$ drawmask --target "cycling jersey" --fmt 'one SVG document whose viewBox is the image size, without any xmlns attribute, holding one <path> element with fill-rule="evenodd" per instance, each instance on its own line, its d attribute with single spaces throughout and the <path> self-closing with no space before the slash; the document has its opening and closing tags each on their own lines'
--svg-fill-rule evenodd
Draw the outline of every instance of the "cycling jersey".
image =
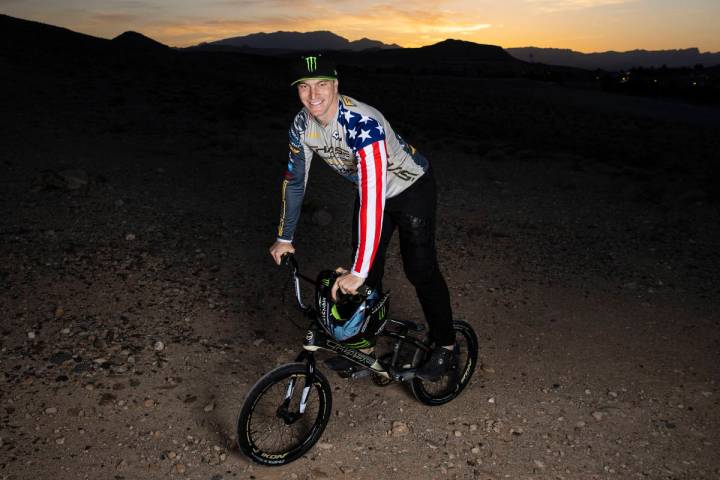
<svg viewBox="0 0 720 480">
<path fill-rule="evenodd" d="M 282 187 L 282 207 L 278 233 L 278 241 L 291 241 L 299 218 L 312 156 L 316 154 L 338 173 L 358 186 L 360 205 L 357 228 L 359 241 L 352 270 L 353 274 L 365 278 L 373 262 L 377 249 L 381 231 L 385 199 L 397 196 L 409 187 L 428 170 L 428 161 L 397 134 L 379 111 L 348 96 L 339 95 L 338 116 L 326 126 L 321 125 L 304 109 L 297 114 L 289 130 L 289 161 Z"/>
</svg>

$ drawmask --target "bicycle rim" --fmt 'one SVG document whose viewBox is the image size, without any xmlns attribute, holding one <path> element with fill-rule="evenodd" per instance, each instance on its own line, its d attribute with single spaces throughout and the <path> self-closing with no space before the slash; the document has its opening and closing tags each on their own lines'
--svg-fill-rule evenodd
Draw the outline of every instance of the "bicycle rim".
<svg viewBox="0 0 720 480">
<path fill-rule="evenodd" d="M 430 381 L 421 379 L 417 377 L 412 380 L 410 384 L 413 395 L 421 402 L 432 406 L 444 404 L 457 397 L 469 382 L 475 369 L 477 361 L 478 347 L 477 337 L 471 327 L 465 321 L 454 321 L 453 326 L 455 333 L 455 341 L 459 349 L 457 361 L 438 381 Z"/>
<path fill-rule="evenodd" d="M 307 365 L 300 363 L 278 367 L 261 378 L 251 390 L 246 399 L 238 419 L 238 444 L 241 450 L 254 461 L 266 465 L 282 465 L 292 462 L 308 451 L 320 437 L 329 420 L 331 408 L 331 389 L 325 377 L 320 372 L 315 371 L 315 378 L 308 391 L 304 412 L 300 413 L 300 406 L 307 377 Z"/>
</svg>

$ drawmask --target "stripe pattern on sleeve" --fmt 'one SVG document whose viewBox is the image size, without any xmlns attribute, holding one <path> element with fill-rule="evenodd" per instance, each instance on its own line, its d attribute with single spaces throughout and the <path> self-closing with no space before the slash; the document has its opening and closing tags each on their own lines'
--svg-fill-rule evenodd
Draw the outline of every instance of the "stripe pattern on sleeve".
<svg viewBox="0 0 720 480">
<path fill-rule="evenodd" d="M 353 274 L 365 278 L 368 273 L 376 255 L 381 235 L 387 185 L 387 174 L 388 158 L 385 134 L 383 127 L 373 118 L 342 108 L 339 113 L 345 132 L 347 142 L 352 148 L 358 161 L 358 184 L 360 204 L 358 223 L 358 234 L 359 244 L 352 270 Z"/>
</svg>

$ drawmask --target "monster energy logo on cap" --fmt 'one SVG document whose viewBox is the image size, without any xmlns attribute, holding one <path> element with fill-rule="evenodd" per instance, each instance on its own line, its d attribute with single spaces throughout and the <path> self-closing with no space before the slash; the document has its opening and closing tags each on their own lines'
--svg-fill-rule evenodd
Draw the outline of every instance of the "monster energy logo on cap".
<svg viewBox="0 0 720 480">
<path fill-rule="evenodd" d="M 308 56 L 310 57 L 305 57 L 306 64 L 308 72 L 313 73 L 317 68 L 317 57 L 315 56 Z"/>
<path fill-rule="evenodd" d="M 314 54 L 312 55 L 303 56 L 293 64 L 293 78 L 292 85 L 308 79 L 324 79 L 333 80 L 337 79 L 337 74 L 335 66 L 331 60 L 321 54 Z"/>
</svg>

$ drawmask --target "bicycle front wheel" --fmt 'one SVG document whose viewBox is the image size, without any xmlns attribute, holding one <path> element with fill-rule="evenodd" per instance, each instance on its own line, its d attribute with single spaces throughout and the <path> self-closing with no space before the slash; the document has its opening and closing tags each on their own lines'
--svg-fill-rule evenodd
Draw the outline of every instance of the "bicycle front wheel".
<svg viewBox="0 0 720 480">
<path fill-rule="evenodd" d="M 435 406 L 444 404 L 452 400 L 459 395 L 469 382 L 473 374 L 477 362 L 478 348 L 478 342 L 477 337 L 470 325 L 463 321 L 453 321 L 453 327 L 455 334 L 456 354 L 456 360 L 438 381 L 430 381 L 421 379 L 417 377 L 413 378 L 410 384 L 411 390 L 416 399 L 425 404 Z M 420 364 L 428 359 L 422 357 L 419 362 L 414 362 Z"/>
<path fill-rule="evenodd" d="M 263 465 L 274 466 L 284 465 L 295 460 L 311 449 L 320 437 L 329 421 L 332 401 L 330 385 L 322 373 L 314 370 L 313 379 L 309 378 L 307 365 L 303 363 L 291 363 L 279 367 L 269 372 L 256 383 L 247 396 L 240 413 L 237 425 L 238 444 L 242 452 L 254 461 Z"/>
</svg>

